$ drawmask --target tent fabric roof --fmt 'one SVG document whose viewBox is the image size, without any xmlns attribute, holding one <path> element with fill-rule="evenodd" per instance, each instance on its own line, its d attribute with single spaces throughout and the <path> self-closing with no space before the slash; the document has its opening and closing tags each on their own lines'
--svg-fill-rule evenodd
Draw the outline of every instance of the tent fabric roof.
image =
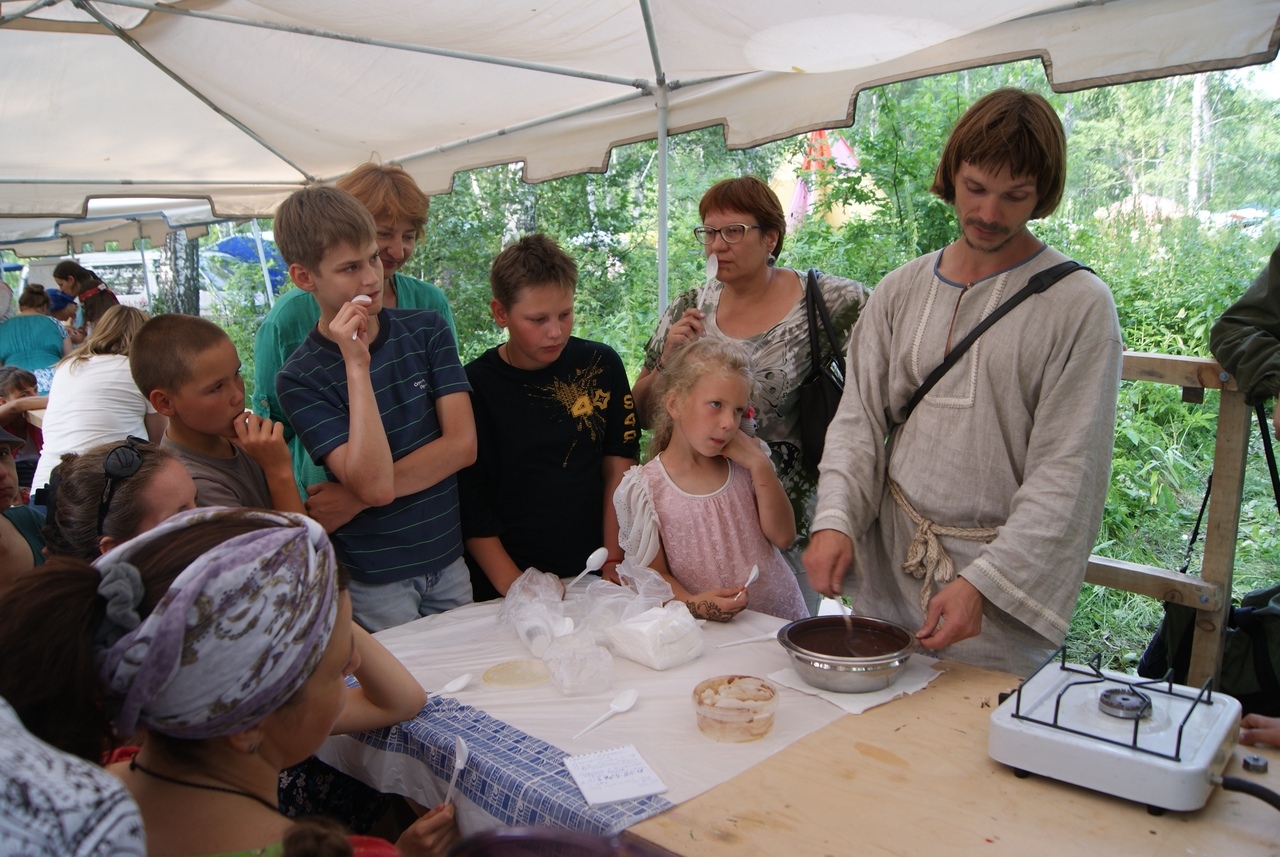
<svg viewBox="0 0 1280 857">
<path fill-rule="evenodd" d="M 1042 57 L 1054 89 L 1069 90 L 1136 79 L 1266 62 L 1277 54 L 1280 0 L 898 0 L 530 0 L 345 0 L 337 4 L 302 0 L 14 0 L 0 4 L 0 216 L 82 215 L 89 197 L 204 197 L 222 217 L 267 216 L 287 193 L 308 183 L 332 180 L 367 159 L 402 163 L 428 193 L 448 191 L 455 171 L 521 160 L 530 182 L 605 167 L 612 146 L 657 137 L 659 104 L 667 101 L 671 133 L 723 123 L 729 146 L 744 147 L 806 131 L 850 124 L 856 92 L 885 82 L 1019 58 Z"/>
<path fill-rule="evenodd" d="M 39 257 L 78 253 L 88 244 L 95 250 L 106 250 L 106 242 L 117 242 L 121 247 L 131 248 L 135 240 L 146 237 L 154 247 L 162 246 L 169 231 L 183 229 L 190 240 L 208 234 L 207 226 L 218 220 L 207 200 L 164 199 L 109 199 L 88 200 L 84 217 L 70 218 L 0 218 L 0 249 L 9 249 L 24 257 Z"/>
</svg>

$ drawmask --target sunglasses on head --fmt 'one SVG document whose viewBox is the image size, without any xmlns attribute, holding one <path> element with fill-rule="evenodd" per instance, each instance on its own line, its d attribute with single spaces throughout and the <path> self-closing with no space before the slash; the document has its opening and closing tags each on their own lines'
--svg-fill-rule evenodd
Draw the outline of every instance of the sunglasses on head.
<svg viewBox="0 0 1280 857">
<path fill-rule="evenodd" d="M 97 531 L 100 538 L 103 534 L 103 526 L 113 498 L 120 482 L 136 474 L 142 465 L 142 456 L 137 446 L 148 442 L 135 436 L 129 436 L 123 444 L 112 449 L 104 459 L 103 468 L 106 480 L 98 512 Z"/>
</svg>

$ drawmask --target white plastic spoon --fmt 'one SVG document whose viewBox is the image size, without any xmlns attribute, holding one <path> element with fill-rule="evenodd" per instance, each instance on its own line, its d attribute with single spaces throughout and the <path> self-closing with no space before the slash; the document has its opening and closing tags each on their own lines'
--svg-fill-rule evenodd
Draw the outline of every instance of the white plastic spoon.
<svg viewBox="0 0 1280 857">
<path fill-rule="evenodd" d="M 601 547 L 591 553 L 588 558 L 584 570 L 580 573 L 565 586 L 566 592 L 580 580 L 590 572 L 600 570 L 608 558 L 608 551 L 606 547 Z"/>
<path fill-rule="evenodd" d="M 461 736 L 455 736 L 455 760 L 453 772 L 446 795 L 443 802 L 447 804 L 452 800 L 459 775 L 466 765 L 469 757 L 469 750 L 464 740 Z"/>
<path fill-rule="evenodd" d="M 777 640 L 777 635 L 775 631 L 774 633 L 764 634 L 718 644 L 716 648 L 722 648 L 735 646 L 750 643 Z"/>
<path fill-rule="evenodd" d="M 356 295 L 351 300 L 352 303 L 367 306 L 372 304 L 372 298 L 367 295 Z M 356 340 L 358 337 L 358 331 L 352 334 L 352 340 Z"/>
<path fill-rule="evenodd" d="M 754 583 L 759 578 L 759 566 L 754 564 L 745 583 L 742 590 L 736 595 L 735 595 L 733 600 L 738 600 L 746 589 Z"/>
<path fill-rule="evenodd" d="M 463 689 L 468 685 L 472 677 L 472 673 L 465 673 L 461 675 L 445 684 L 436 694 L 443 694 L 454 693 Z"/>
<path fill-rule="evenodd" d="M 610 710 L 601 716 L 578 733 L 572 738 L 577 739 L 615 714 L 627 711 L 634 705 L 638 697 L 638 692 L 634 689 L 626 689 L 619 693 L 610 704 Z"/>
</svg>

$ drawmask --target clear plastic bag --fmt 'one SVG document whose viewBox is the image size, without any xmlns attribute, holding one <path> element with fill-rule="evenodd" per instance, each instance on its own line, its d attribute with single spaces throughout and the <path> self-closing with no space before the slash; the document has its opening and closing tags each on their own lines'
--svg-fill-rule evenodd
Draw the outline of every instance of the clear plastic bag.
<svg viewBox="0 0 1280 857">
<path fill-rule="evenodd" d="M 542 657 L 553 638 L 570 632 L 575 628 L 573 619 L 565 615 L 565 606 L 562 600 L 564 587 L 556 576 L 529 568 L 510 587 L 498 616 L 499 622 L 513 625 L 517 635 L 534 656 Z"/>
<path fill-rule="evenodd" d="M 558 637 L 552 640 L 546 649 L 543 658 L 552 681 L 561 692 L 568 696 L 596 694 L 610 689 L 613 683 L 614 661 L 609 651 L 596 643 L 593 634 L 584 630 Z"/>
</svg>

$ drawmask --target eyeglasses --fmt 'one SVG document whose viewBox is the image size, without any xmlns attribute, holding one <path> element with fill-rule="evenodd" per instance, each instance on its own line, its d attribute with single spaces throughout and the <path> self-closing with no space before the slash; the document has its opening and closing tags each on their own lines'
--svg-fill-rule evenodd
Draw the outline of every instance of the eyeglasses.
<svg viewBox="0 0 1280 857">
<path fill-rule="evenodd" d="M 695 237 L 704 245 L 711 245 L 714 241 L 717 234 L 728 244 L 735 244 L 741 241 L 749 229 L 764 229 L 759 225 L 736 224 L 729 224 L 719 228 L 700 226 L 694 228 Z"/>
<path fill-rule="evenodd" d="M 115 493 L 120 482 L 136 474 L 142 465 L 142 456 L 137 446 L 148 442 L 135 436 L 129 436 L 124 444 L 114 448 L 104 457 L 103 467 L 106 480 L 98 512 L 97 531 L 100 538 L 103 534 L 103 526 Z"/>
</svg>

